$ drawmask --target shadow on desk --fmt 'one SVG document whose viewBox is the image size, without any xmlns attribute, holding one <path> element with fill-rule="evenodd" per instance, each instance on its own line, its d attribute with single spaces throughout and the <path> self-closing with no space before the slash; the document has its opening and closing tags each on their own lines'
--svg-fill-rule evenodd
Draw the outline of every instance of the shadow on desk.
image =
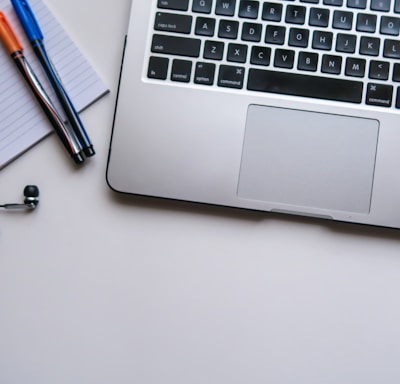
<svg viewBox="0 0 400 384">
<path fill-rule="evenodd" d="M 394 240 L 400 242 L 400 231 L 396 229 L 343 222 L 334 221 L 323 219 L 286 214 L 243 209 L 238 208 L 204 204 L 200 203 L 172 200 L 160 198 L 118 193 L 109 190 L 110 198 L 114 203 L 128 207 L 133 207 L 150 210 L 173 211 L 183 213 L 189 213 L 193 215 L 212 216 L 241 221 L 260 222 L 267 220 L 272 220 L 284 223 L 294 223 L 311 226 L 317 226 L 337 234 L 369 238 L 374 237 L 382 239 Z"/>
</svg>

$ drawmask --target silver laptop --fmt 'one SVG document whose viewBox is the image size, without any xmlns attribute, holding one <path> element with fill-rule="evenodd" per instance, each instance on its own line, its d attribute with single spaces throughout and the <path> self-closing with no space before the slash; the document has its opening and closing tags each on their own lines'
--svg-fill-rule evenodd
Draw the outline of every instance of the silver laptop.
<svg viewBox="0 0 400 384">
<path fill-rule="evenodd" d="M 133 0 L 107 168 L 107 181 L 111 188 L 120 192 L 266 211 L 312 216 L 344 221 L 400 228 L 400 0 L 321 0 L 267 1 L 243 0 Z"/>
</svg>

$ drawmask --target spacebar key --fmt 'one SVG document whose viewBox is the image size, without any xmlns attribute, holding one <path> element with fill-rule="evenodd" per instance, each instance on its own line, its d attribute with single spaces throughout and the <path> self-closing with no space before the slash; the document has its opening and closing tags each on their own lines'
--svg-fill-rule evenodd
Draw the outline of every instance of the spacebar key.
<svg viewBox="0 0 400 384">
<path fill-rule="evenodd" d="M 273 93 L 314 98 L 339 101 L 355 103 L 361 103 L 362 99 L 363 83 L 356 81 L 347 80 L 296 74 L 254 69 L 249 70 L 248 84 L 247 88 L 250 90 Z"/>
</svg>

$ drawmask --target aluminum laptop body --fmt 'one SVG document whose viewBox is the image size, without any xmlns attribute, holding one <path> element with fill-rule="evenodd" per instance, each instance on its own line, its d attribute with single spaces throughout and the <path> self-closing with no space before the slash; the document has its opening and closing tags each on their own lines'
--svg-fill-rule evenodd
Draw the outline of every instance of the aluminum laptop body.
<svg viewBox="0 0 400 384">
<path fill-rule="evenodd" d="M 258 210 L 319 217 L 341 221 L 400 228 L 400 59 L 400 4 L 395 1 L 353 0 L 266 1 L 200 0 L 133 0 L 123 62 L 107 169 L 107 182 L 112 189 L 119 192 Z"/>
</svg>

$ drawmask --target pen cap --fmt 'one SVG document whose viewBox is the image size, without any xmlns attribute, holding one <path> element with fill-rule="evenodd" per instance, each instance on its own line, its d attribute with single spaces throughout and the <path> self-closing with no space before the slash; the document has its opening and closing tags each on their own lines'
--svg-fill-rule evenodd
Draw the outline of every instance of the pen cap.
<svg viewBox="0 0 400 384">
<path fill-rule="evenodd" d="M 17 51 L 22 51 L 23 47 L 18 38 L 11 25 L 9 21 L 3 12 L 0 12 L 0 37 L 10 54 L 11 54 Z"/>
<path fill-rule="evenodd" d="M 43 40 L 43 35 L 38 23 L 31 8 L 29 4 L 26 0 L 10 0 L 18 17 L 21 23 L 30 42 L 33 42 L 37 40 Z"/>
</svg>

